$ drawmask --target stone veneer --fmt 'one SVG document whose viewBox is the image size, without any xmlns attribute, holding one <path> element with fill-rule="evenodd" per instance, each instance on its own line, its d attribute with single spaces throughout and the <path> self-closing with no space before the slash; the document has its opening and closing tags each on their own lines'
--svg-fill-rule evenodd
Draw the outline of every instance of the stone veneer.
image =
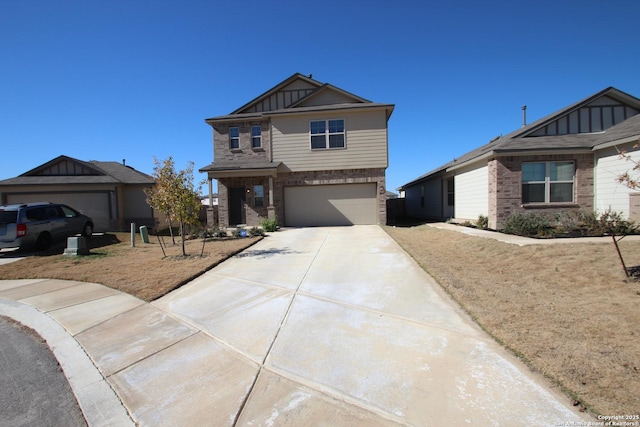
<svg viewBox="0 0 640 427">
<path fill-rule="evenodd" d="M 277 177 L 273 179 L 273 202 L 275 209 L 275 214 L 281 225 L 285 223 L 284 202 L 284 188 L 290 186 L 303 186 L 336 184 L 377 183 L 378 209 L 378 222 L 386 225 L 386 201 L 385 168 L 375 168 L 373 169 L 357 169 L 278 173 Z M 219 205 L 219 221 L 220 227 L 229 227 L 228 206 L 228 189 L 234 187 L 244 187 L 249 192 L 246 192 L 245 223 L 249 226 L 258 226 L 262 220 L 268 217 L 269 189 L 269 177 L 229 178 L 219 178 L 218 183 Z M 254 207 L 253 190 L 253 185 L 263 185 L 265 190 L 265 207 Z"/>
<path fill-rule="evenodd" d="M 489 227 L 493 229 L 503 229 L 504 222 L 509 215 L 516 212 L 537 211 L 552 213 L 563 211 L 580 209 L 593 210 L 594 172 L 594 159 L 592 154 L 574 154 L 572 155 L 543 155 L 521 156 L 509 156 L 499 157 L 489 160 L 488 167 L 489 181 L 488 185 L 489 201 Z M 574 203 L 540 204 L 523 204 L 521 192 L 521 163 L 534 161 L 575 161 L 575 167 Z"/>
</svg>

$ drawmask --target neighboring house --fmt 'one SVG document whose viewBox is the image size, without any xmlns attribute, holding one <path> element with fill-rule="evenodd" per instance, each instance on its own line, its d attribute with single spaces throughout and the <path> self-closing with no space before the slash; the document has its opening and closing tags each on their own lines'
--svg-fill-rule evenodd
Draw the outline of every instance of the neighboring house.
<svg viewBox="0 0 640 427">
<path fill-rule="evenodd" d="M 94 232 L 128 230 L 131 222 L 152 227 L 156 225 L 153 211 L 146 202 L 144 189 L 156 185 L 153 178 L 119 162 L 83 161 L 65 156 L 60 156 L 17 177 L 0 181 L 0 204 L 8 204 L 41 201 L 64 203 L 91 217 L 94 221 Z"/>
<path fill-rule="evenodd" d="M 263 218 L 277 218 L 281 226 L 307 226 L 386 223 L 386 202 L 385 171 L 388 165 L 388 138 L 387 125 L 394 108 L 392 104 L 374 103 L 329 84 L 325 84 L 300 74 L 295 74 L 228 115 L 205 119 L 213 129 L 213 148 L 214 162 L 199 171 L 207 173 L 210 184 L 214 178 L 218 181 L 219 225 L 223 227 L 245 224 L 250 226 L 259 225 Z"/>
<path fill-rule="evenodd" d="M 216 193 L 212 193 L 210 199 L 209 195 L 204 196 L 200 196 L 200 200 L 202 205 L 205 206 L 217 206 L 218 204 L 218 194 Z"/>
<path fill-rule="evenodd" d="M 640 201 L 636 192 L 617 182 L 616 178 L 622 173 L 631 169 L 635 165 L 620 158 L 618 150 L 626 150 L 636 161 L 640 161 L 640 151 L 634 147 L 640 140 L 640 99 L 611 87 L 502 137 L 498 137 L 486 144 L 402 186 L 399 190 L 404 195 L 407 216 L 441 220 L 448 219 L 476 221 L 480 215 L 488 216 L 490 228 L 501 229 L 507 216 L 516 212 L 555 212 L 580 209 L 602 211 L 609 209 L 620 212 L 631 219 L 640 219 Z"/>
</svg>

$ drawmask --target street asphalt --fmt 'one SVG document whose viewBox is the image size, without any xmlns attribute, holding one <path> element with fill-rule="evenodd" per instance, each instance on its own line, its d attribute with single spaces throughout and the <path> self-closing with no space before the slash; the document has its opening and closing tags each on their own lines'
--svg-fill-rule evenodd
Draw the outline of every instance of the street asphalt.
<svg viewBox="0 0 640 427">
<path fill-rule="evenodd" d="M 31 426 L 57 426 L 78 427 L 87 425 L 66 377 L 48 346 L 35 332 L 5 317 L 0 317 L 0 389 L 0 426 L 12 427 Z"/>
</svg>

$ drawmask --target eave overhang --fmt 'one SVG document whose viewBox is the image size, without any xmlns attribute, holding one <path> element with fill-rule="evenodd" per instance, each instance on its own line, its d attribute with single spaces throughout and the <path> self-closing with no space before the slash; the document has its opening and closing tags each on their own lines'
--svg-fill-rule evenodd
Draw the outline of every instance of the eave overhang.
<svg viewBox="0 0 640 427">
<path fill-rule="evenodd" d="M 236 164 L 232 162 L 218 163 L 215 162 L 210 165 L 200 169 L 199 172 L 203 173 L 207 173 L 208 177 L 217 179 L 221 178 L 244 177 L 248 177 L 269 176 L 276 177 L 282 162 L 254 163 L 255 164 L 248 163 Z"/>
</svg>

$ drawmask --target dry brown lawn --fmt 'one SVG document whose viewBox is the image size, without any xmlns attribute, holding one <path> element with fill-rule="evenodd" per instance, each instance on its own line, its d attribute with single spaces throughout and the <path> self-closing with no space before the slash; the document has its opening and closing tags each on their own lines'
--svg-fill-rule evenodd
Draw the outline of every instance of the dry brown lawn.
<svg viewBox="0 0 640 427">
<path fill-rule="evenodd" d="M 151 301 L 160 297 L 198 276 L 233 255 L 258 241 L 260 237 L 236 239 L 210 239 L 206 241 L 203 249 L 202 239 L 185 241 L 187 257 L 183 257 L 179 238 L 173 246 L 170 237 L 164 237 L 166 258 L 163 254 L 161 245 L 156 236 L 150 236 L 150 244 L 143 244 L 138 234 L 135 247 L 131 246 L 130 233 L 115 233 L 98 236 L 94 236 L 89 240 L 90 256 L 61 256 L 65 246 L 58 246 L 45 253 L 37 254 L 21 260 L 0 266 L 0 279 L 45 278 L 76 280 L 102 284 L 128 293 L 146 301 Z"/>
<path fill-rule="evenodd" d="M 608 415 L 640 415 L 640 284 L 626 279 L 613 244 L 578 243 L 521 247 L 485 238 L 475 237 L 422 225 L 408 228 L 385 227 L 386 231 L 475 319 L 480 326 L 529 365 L 555 382 L 578 404 L 597 414 Z M 640 243 L 621 240 L 620 246 L 628 266 L 640 266 Z"/>
</svg>

